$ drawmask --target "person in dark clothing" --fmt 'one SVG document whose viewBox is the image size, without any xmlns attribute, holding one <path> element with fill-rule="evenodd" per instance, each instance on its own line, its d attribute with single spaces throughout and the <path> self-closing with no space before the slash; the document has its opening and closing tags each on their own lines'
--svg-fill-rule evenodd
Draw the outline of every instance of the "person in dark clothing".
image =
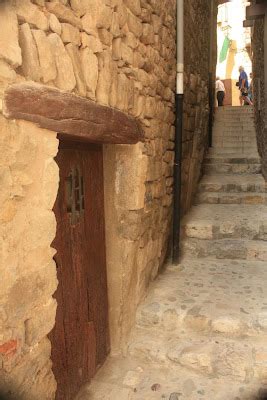
<svg viewBox="0 0 267 400">
<path fill-rule="evenodd" d="M 218 76 L 216 79 L 216 92 L 218 104 L 219 107 L 224 105 L 225 91 L 225 87 L 223 83 Z"/>
</svg>

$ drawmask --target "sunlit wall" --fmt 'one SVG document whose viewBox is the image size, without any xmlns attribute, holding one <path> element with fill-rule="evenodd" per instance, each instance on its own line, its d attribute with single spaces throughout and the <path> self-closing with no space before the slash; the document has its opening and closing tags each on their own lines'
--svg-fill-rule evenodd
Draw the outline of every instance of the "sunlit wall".
<svg viewBox="0 0 267 400">
<path fill-rule="evenodd" d="M 243 28 L 243 20 L 245 19 L 246 7 L 249 3 L 243 0 L 233 0 L 218 7 L 218 24 L 217 28 L 218 44 L 217 76 L 226 81 L 229 93 L 231 90 L 232 105 L 239 105 L 239 92 L 235 84 L 238 79 L 239 74 L 238 69 L 241 64 L 245 69 L 248 74 L 252 71 L 252 66 L 250 57 L 251 39 L 251 35 L 250 28 Z M 225 38 L 229 39 L 228 43 Z"/>
</svg>

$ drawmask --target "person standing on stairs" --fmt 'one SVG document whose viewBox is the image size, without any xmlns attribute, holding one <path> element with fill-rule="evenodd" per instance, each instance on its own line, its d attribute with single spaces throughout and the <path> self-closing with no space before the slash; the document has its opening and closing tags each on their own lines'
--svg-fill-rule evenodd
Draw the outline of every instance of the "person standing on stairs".
<svg viewBox="0 0 267 400">
<path fill-rule="evenodd" d="M 252 103 L 248 96 L 248 88 L 249 86 L 247 73 L 245 71 L 243 66 L 240 66 L 239 69 L 239 74 L 240 72 L 239 78 L 239 82 L 240 98 L 239 96 L 240 102 L 240 106 L 247 105 L 252 105 Z"/>
<path fill-rule="evenodd" d="M 216 79 L 216 92 L 218 104 L 219 107 L 224 105 L 225 92 L 225 88 L 224 84 L 220 79 L 218 76 Z"/>
<path fill-rule="evenodd" d="M 248 91 L 248 96 L 251 102 L 253 103 L 253 75 L 254 74 L 250 73 L 250 79 Z"/>
</svg>

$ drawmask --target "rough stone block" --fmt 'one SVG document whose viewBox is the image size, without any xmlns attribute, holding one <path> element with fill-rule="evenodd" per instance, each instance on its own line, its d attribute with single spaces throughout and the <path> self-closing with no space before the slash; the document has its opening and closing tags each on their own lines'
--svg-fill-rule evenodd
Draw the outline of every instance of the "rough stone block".
<svg viewBox="0 0 267 400">
<path fill-rule="evenodd" d="M 39 82 L 42 76 L 39 61 L 38 53 L 35 41 L 28 23 L 26 23 L 22 25 L 21 24 L 20 29 L 19 42 L 21 47 L 22 55 L 22 69 L 24 74 L 26 78 Z"/>
<path fill-rule="evenodd" d="M 121 36 L 121 32 L 119 22 L 119 16 L 117 12 L 114 12 L 112 15 L 112 21 L 110 29 L 111 35 L 112 33 L 113 38 L 116 38 Z"/>
<path fill-rule="evenodd" d="M 57 194 L 59 182 L 59 169 L 57 164 L 54 160 L 50 158 L 50 159 L 46 160 L 44 168 L 43 179 L 42 183 L 43 195 L 44 206 L 49 210 L 52 210 L 55 202 Z M 51 147 L 51 144 L 52 140 L 49 140 L 49 147 Z M 51 153 L 51 150 L 48 152 Z"/>
<path fill-rule="evenodd" d="M 60 89 L 67 90 L 73 90 L 76 85 L 76 81 L 71 60 L 60 38 L 56 33 L 51 33 L 48 37 L 55 60 L 56 65 L 57 69 L 57 77 L 55 83 Z M 53 4 L 55 3 L 50 3 Z"/>
<path fill-rule="evenodd" d="M 71 43 L 78 46 L 80 45 L 80 33 L 79 29 L 75 27 L 70 24 L 66 23 L 62 23 L 61 25 L 62 29 L 61 38 L 64 44 L 65 43 Z"/>
<path fill-rule="evenodd" d="M 42 77 L 43 82 L 46 83 L 55 80 L 57 75 L 57 71 L 55 62 L 53 54 L 52 54 L 50 42 L 49 40 L 43 31 L 39 30 L 33 30 L 32 33 L 37 47 L 40 65 Z"/>
<path fill-rule="evenodd" d="M 141 39 L 142 42 L 147 45 L 150 45 L 154 43 L 154 33 L 153 28 L 150 24 L 144 23 L 143 25 L 143 29 Z"/>
<path fill-rule="evenodd" d="M 21 50 L 19 46 L 18 37 L 18 23 L 16 14 L 14 10 L 8 2 L 3 3 L 5 4 L 1 4 L 0 11 L 1 24 L 0 25 L 0 57 L 14 67 L 18 67 L 22 62 Z"/>
<path fill-rule="evenodd" d="M 88 48 L 86 48 L 81 50 L 81 58 L 82 68 L 85 80 L 88 93 L 90 97 L 95 98 L 95 94 L 98 80 L 98 60 L 97 56 L 93 53 L 93 51 Z"/>
<path fill-rule="evenodd" d="M 102 44 L 98 38 L 94 36 L 86 34 L 85 32 L 82 32 L 81 35 L 82 48 L 88 47 L 92 52 L 96 54 L 99 53 L 103 52 L 103 48 Z"/>
<path fill-rule="evenodd" d="M 93 32 L 94 33 L 99 28 L 109 29 L 111 25 L 112 19 L 112 12 L 111 8 L 105 5 L 104 2 L 97 2 L 94 0 L 87 0 L 88 4 L 88 8 L 90 11 L 85 14 L 82 19 L 82 25 L 84 30 L 89 34 Z"/>
<path fill-rule="evenodd" d="M 48 20 L 44 13 L 35 5 L 29 0 L 16 0 L 16 12 L 20 21 L 21 22 L 25 22 L 29 24 L 33 27 L 46 31 L 48 30 L 49 25 Z"/>
<path fill-rule="evenodd" d="M 12 321 L 25 320 L 31 317 L 34 313 L 34 309 L 44 302 L 47 302 L 55 291 L 57 286 L 56 270 L 55 263 L 52 263 L 34 272 L 29 273 L 19 277 L 10 290 L 7 299 L 6 308 L 8 313 L 9 323 Z M 35 287 L 35 291 L 32 291 L 32 284 Z M 38 225 L 40 227 L 40 220 Z M 53 233 L 53 238 L 55 235 L 53 231 Z"/>
<path fill-rule="evenodd" d="M 71 43 L 69 43 L 66 47 L 67 52 L 72 60 L 72 64 L 76 80 L 76 84 L 78 91 L 81 96 L 86 96 L 86 84 L 84 76 L 83 69 L 81 63 L 80 53 L 79 52 L 78 47 Z"/>
<path fill-rule="evenodd" d="M 112 45 L 112 58 L 117 61 L 121 59 L 122 58 L 121 43 L 121 38 L 117 38 L 113 40 Z"/>
<path fill-rule="evenodd" d="M 117 155 L 117 192 L 119 195 L 117 201 L 119 205 L 127 204 L 127 208 L 130 210 L 138 210 L 144 208 L 145 196 L 145 185 L 147 166 L 147 157 L 142 154 L 142 144 L 138 144 L 133 146 L 121 146 L 121 148 Z"/>
<path fill-rule="evenodd" d="M 51 299 L 48 303 L 43 306 L 38 308 L 35 315 L 31 318 L 25 321 L 25 340 L 28 346 L 33 346 L 39 342 L 51 331 L 55 323 L 56 312 L 57 304 L 55 300 Z"/>
<path fill-rule="evenodd" d="M 77 14 L 81 16 L 82 16 L 88 11 L 90 11 L 90 2 L 87 1 L 89 0 L 70 0 L 71 7 L 75 12 Z"/>
<path fill-rule="evenodd" d="M 16 78 L 16 74 L 15 72 L 6 61 L 0 59 L 0 81 L 4 81 L 11 82 L 15 80 Z"/>
<path fill-rule="evenodd" d="M 141 9 L 140 0 L 125 0 L 125 4 L 134 15 L 139 16 L 141 13 Z"/>
<path fill-rule="evenodd" d="M 140 38 L 143 32 L 142 24 L 139 19 L 132 14 L 133 13 L 128 12 L 127 17 L 127 22 L 130 33 L 131 32 L 138 38 Z"/>
<path fill-rule="evenodd" d="M 57 17 L 53 14 L 49 14 L 49 26 L 52 31 L 52 32 L 57 33 L 60 37 L 62 29 L 61 26 L 61 25 Z"/>
<path fill-rule="evenodd" d="M 245 326 L 244 325 L 240 319 L 226 316 L 225 317 L 221 317 L 216 319 L 212 321 L 212 329 L 216 332 L 230 334 L 237 334 L 237 335 L 241 334 L 245 334 L 246 332 L 247 327 Z"/>
<path fill-rule="evenodd" d="M 53 2 L 46 2 L 46 6 L 49 12 L 53 14 L 58 18 L 60 22 L 67 22 L 80 29 L 82 28 L 82 23 L 80 19 L 74 13 L 71 9 L 65 6 L 61 3 L 59 1 L 55 1 Z"/>
<path fill-rule="evenodd" d="M 100 28 L 99 30 L 98 28 L 98 34 L 99 38 L 103 45 L 110 47 L 112 43 L 112 39 L 113 37 L 110 31 L 104 28 Z"/>
<path fill-rule="evenodd" d="M 111 75 L 111 53 L 110 51 L 106 51 L 98 55 L 99 67 L 99 72 L 97 85 L 96 90 L 96 99 L 101 103 L 107 105 L 109 104 L 109 97 L 112 78 Z"/>
</svg>

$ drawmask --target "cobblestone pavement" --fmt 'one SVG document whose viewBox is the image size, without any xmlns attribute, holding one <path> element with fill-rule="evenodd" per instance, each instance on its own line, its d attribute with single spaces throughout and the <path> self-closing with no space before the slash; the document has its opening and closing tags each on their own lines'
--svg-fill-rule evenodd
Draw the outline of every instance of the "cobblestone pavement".
<svg viewBox="0 0 267 400">
<path fill-rule="evenodd" d="M 183 220 L 182 263 L 177 266 L 167 266 L 166 270 L 152 285 L 146 298 L 139 308 L 135 328 L 124 356 L 110 357 L 90 385 L 82 389 L 76 400 L 124 399 L 147 400 L 243 400 L 264 399 L 267 392 L 267 224 L 266 185 L 260 174 L 259 159 L 256 149 L 256 141 L 251 108 L 231 108 L 225 107 L 217 113 L 214 132 L 214 147 L 207 156 L 205 168 L 206 174 L 200 183 L 195 205 Z M 244 134 L 253 151 L 248 157 L 246 143 L 238 149 L 237 144 Z M 226 152 L 223 140 L 218 140 L 231 132 L 231 122 L 234 134 L 227 139 Z M 246 122 L 242 125 L 243 117 Z"/>
</svg>

